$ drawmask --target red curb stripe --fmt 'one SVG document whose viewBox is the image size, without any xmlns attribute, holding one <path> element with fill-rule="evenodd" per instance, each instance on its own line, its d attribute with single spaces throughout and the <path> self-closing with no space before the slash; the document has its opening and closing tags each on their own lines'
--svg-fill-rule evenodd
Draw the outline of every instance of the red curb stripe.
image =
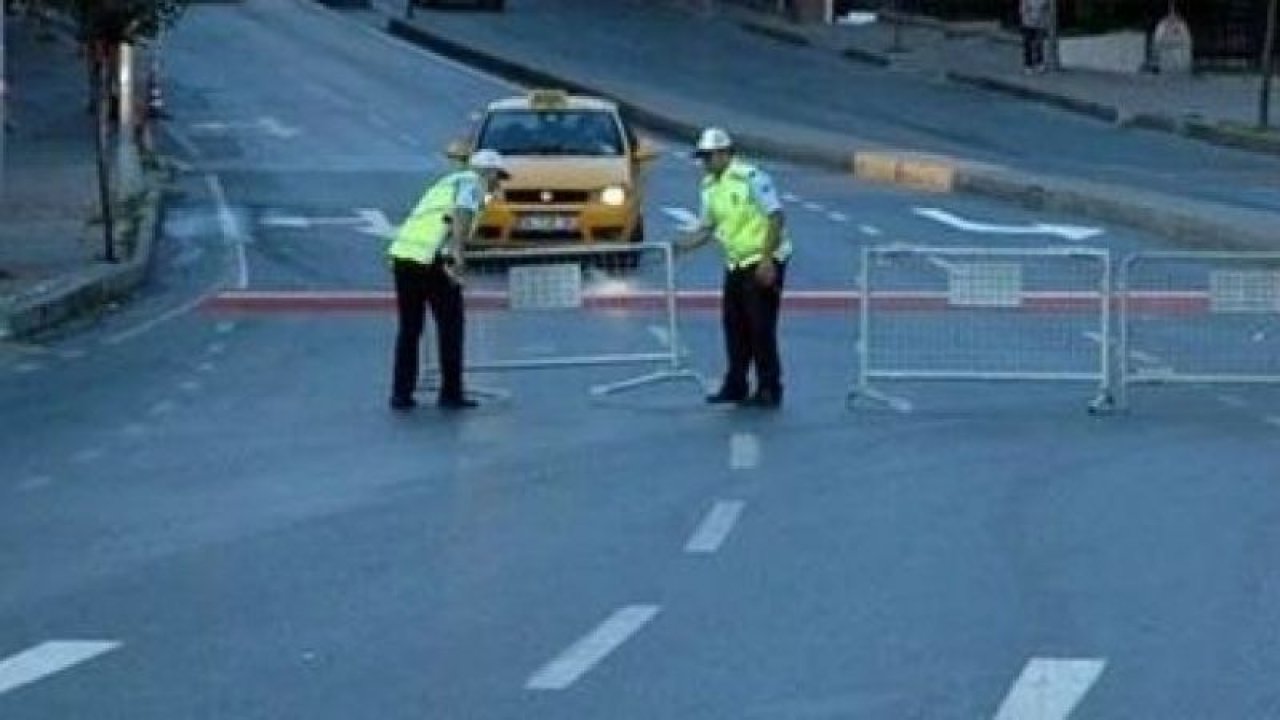
<svg viewBox="0 0 1280 720">
<path fill-rule="evenodd" d="M 395 306 L 394 295 L 388 291 L 226 291 L 209 298 L 201 306 L 205 311 L 243 313 L 391 312 Z M 1210 304 L 1207 292 L 1134 292 L 1128 300 L 1132 311 L 1157 314 L 1187 314 L 1209 312 Z M 1097 312 L 1100 300 L 1095 292 L 1035 291 L 1023 293 L 1021 306 L 1008 307 L 1008 311 L 1057 312 Z M 873 309 L 892 311 L 964 311 L 966 307 L 949 303 L 947 292 L 902 291 L 874 293 Z M 799 290 L 786 292 L 783 303 L 788 308 L 806 311 L 853 311 L 860 308 L 862 295 L 856 291 Z M 666 294 L 655 291 L 634 291 L 623 293 L 583 294 L 583 305 L 586 309 L 613 311 L 661 311 L 666 305 Z M 720 292 L 713 290 L 688 290 L 677 292 L 678 307 L 685 310 L 717 310 L 720 306 Z M 467 309 L 479 311 L 501 311 L 509 309 L 508 294 L 500 291 L 475 291 L 466 294 Z M 974 309 L 993 310 L 988 305 Z"/>
</svg>

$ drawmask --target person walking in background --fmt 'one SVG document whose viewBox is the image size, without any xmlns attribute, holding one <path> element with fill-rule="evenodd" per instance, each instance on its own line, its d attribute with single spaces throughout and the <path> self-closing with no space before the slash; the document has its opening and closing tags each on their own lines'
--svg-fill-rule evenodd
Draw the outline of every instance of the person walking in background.
<svg viewBox="0 0 1280 720">
<path fill-rule="evenodd" d="M 1020 21 L 1023 41 L 1024 73 L 1036 73 L 1045 71 L 1045 43 L 1050 21 L 1050 0 L 1020 0 Z"/>
</svg>

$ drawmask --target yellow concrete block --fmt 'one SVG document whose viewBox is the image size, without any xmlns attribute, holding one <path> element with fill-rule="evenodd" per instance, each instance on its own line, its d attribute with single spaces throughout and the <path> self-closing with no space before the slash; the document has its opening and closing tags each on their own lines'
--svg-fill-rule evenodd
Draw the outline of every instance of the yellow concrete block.
<svg viewBox="0 0 1280 720">
<path fill-rule="evenodd" d="M 898 172 L 899 157 L 889 153 L 867 152 L 860 152 L 855 154 L 853 161 L 853 169 L 855 177 L 867 181 L 891 184 L 896 183 Z"/>
<path fill-rule="evenodd" d="M 899 163 L 897 177 L 897 184 L 916 189 L 944 193 L 949 193 L 954 189 L 955 168 L 951 164 L 928 159 L 904 159 Z"/>
</svg>

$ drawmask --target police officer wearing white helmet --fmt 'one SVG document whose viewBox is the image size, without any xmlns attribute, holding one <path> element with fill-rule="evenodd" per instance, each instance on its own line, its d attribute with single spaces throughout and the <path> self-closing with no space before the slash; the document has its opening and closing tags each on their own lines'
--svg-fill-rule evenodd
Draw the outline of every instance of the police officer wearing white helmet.
<svg viewBox="0 0 1280 720">
<path fill-rule="evenodd" d="M 466 244 L 471 238 L 487 197 L 498 190 L 502 181 L 508 178 L 501 155 L 495 151 L 482 149 L 471 155 L 466 168 L 446 175 L 431 186 L 399 229 L 388 250 L 394 277 L 399 323 L 395 350 L 391 408 L 400 411 L 410 410 L 417 404 L 414 398 L 419 373 L 419 348 L 424 327 L 426 305 L 430 306 L 436 327 L 441 383 L 437 403 L 444 409 L 472 408 L 476 404 L 465 395 L 462 380 L 463 351 L 465 318 L 462 291 Z"/>
<path fill-rule="evenodd" d="M 782 403 L 783 391 L 777 332 L 781 298 L 791 246 L 786 236 L 784 211 L 772 181 L 765 172 L 737 158 L 732 138 L 722 128 L 708 127 L 701 133 L 694 154 L 702 161 L 705 173 L 701 186 L 701 211 L 699 225 L 677 243 L 676 250 L 689 251 L 716 239 L 722 246 L 726 263 L 722 295 L 722 318 L 728 367 L 719 390 L 707 398 L 708 403 L 750 405 L 775 409 Z M 755 393 L 750 392 L 748 373 L 754 365 L 756 380 Z"/>
</svg>

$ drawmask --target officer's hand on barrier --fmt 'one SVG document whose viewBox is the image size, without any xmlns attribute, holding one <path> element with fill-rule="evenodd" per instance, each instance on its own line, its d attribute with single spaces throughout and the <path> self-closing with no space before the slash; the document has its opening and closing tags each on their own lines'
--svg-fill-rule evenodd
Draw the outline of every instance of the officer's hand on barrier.
<svg viewBox="0 0 1280 720">
<path fill-rule="evenodd" d="M 678 236 L 671 243 L 672 248 L 676 256 L 681 256 L 689 254 L 699 247 L 699 236 L 695 233 L 689 231 Z"/>
</svg>

